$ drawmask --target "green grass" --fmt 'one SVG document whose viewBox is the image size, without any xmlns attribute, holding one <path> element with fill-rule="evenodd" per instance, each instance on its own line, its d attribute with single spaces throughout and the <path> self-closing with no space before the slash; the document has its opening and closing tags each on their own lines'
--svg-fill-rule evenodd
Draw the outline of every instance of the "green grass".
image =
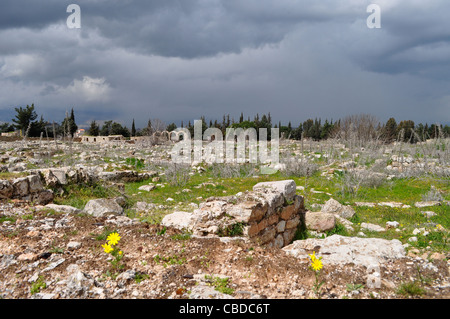
<svg viewBox="0 0 450 319">
<path fill-rule="evenodd" d="M 234 289 L 230 288 L 229 285 L 229 279 L 228 277 L 222 278 L 221 277 L 205 275 L 205 279 L 209 281 L 212 286 L 214 286 L 214 289 L 222 293 L 230 295 L 234 293 Z"/>
<path fill-rule="evenodd" d="M 120 196 L 120 192 L 112 188 L 108 188 L 100 184 L 88 185 L 84 185 L 76 184 L 63 187 L 64 191 L 62 195 L 56 195 L 54 199 L 55 204 L 63 205 L 67 205 L 75 207 L 79 209 L 83 209 L 88 201 L 92 199 L 105 198 L 109 198 L 113 197 Z"/>
<path fill-rule="evenodd" d="M 424 295 L 425 294 L 425 290 L 420 285 L 417 281 L 413 281 L 409 282 L 406 282 L 401 284 L 398 288 L 396 292 L 397 294 L 405 296 L 411 296 L 411 297 Z"/>
<path fill-rule="evenodd" d="M 44 277 L 41 276 L 40 275 L 36 281 L 32 283 L 30 290 L 30 292 L 32 295 L 40 292 L 41 289 L 45 289 L 46 288 L 46 284 L 44 280 Z"/>
</svg>

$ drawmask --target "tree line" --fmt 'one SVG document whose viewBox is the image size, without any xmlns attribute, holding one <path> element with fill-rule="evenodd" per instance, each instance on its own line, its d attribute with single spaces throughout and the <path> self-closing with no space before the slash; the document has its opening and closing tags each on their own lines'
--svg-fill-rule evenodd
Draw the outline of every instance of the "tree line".
<svg viewBox="0 0 450 319">
<path fill-rule="evenodd" d="M 270 139 L 271 128 L 278 128 L 281 136 L 288 139 L 300 140 L 305 138 L 317 141 L 335 138 L 362 140 L 380 140 L 388 143 L 398 141 L 414 143 L 428 139 L 450 137 L 450 125 L 420 123 L 416 124 L 413 120 L 403 120 L 398 122 L 393 118 L 389 118 L 386 123 L 380 123 L 374 115 L 366 114 L 350 115 L 336 121 L 318 118 L 302 121 L 293 126 L 290 120 L 286 126 L 279 122 L 273 124 L 270 112 L 261 116 L 257 113 L 252 119 L 241 114 L 238 121 L 228 115 L 223 115 L 222 121 L 214 120 L 207 122 L 204 116 L 200 117 L 202 124 L 202 133 L 209 128 L 219 128 L 225 137 L 227 128 L 254 128 L 259 135 L 259 128 L 266 128 L 268 137 Z M 0 125 L 0 132 L 8 132 L 19 130 L 23 136 L 32 137 L 43 137 L 68 136 L 73 137 L 78 128 L 76 122 L 73 108 L 60 123 L 45 121 L 42 115 L 38 118 L 34 104 L 30 106 L 15 108 L 16 114 L 11 123 L 4 123 Z M 137 130 L 133 119 L 130 129 L 112 120 L 105 121 L 101 127 L 95 120 L 91 121 L 89 128 L 85 133 L 92 136 L 98 136 L 121 135 L 125 137 L 138 136 L 147 136 L 159 131 L 174 131 L 178 126 L 174 123 L 167 125 L 159 119 L 149 119 L 146 127 Z M 189 121 L 186 127 L 182 120 L 180 127 L 185 127 L 194 135 L 194 125 Z"/>
</svg>

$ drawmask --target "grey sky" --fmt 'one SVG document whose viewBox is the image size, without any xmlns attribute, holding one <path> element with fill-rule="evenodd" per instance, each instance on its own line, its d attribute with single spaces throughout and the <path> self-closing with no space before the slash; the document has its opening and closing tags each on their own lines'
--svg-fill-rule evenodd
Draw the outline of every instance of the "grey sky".
<svg viewBox="0 0 450 319">
<path fill-rule="evenodd" d="M 138 127 L 144 126 L 149 118 L 158 118 L 167 123 L 191 122 L 204 114 L 207 119 L 220 120 L 225 113 L 237 119 L 242 111 L 246 117 L 270 112 L 274 121 L 291 122 L 295 126 L 309 118 L 336 119 L 352 114 L 369 113 L 377 116 L 382 123 L 392 116 L 398 120 L 450 124 L 450 2 L 446 0 L 231 0 L 68 0 L 46 0 L 40 1 L 2 0 L 0 14 L 0 121 L 12 121 L 14 107 L 35 103 L 38 114 L 49 120 L 61 121 L 66 111 L 73 107 L 78 125 L 88 124 L 92 120 L 115 120 L 130 127 L 133 117 Z M 81 8 L 81 29 L 68 29 L 66 6 L 76 2 Z M 368 29 L 366 7 L 373 2 L 381 7 L 381 29 Z"/>
</svg>

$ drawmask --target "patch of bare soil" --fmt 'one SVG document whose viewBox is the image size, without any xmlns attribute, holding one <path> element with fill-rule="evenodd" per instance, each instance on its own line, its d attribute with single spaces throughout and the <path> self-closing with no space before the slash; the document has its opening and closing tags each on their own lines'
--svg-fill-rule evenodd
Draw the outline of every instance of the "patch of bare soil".
<svg viewBox="0 0 450 319">
<path fill-rule="evenodd" d="M 35 211 L 24 202 L 3 203 L 1 216 L 5 221 L 0 224 L 0 297 L 7 299 L 30 298 L 81 298 L 88 299 L 107 298 L 126 299 L 130 298 L 167 299 L 191 298 L 200 285 L 221 291 L 218 296 L 242 299 L 255 298 L 287 299 L 306 298 L 450 298 L 447 260 L 430 261 L 408 257 L 384 264 L 380 270 L 381 287 L 371 288 L 367 285 L 368 269 L 350 264 L 344 265 L 325 265 L 318 278 L 325 283 L 317 295 L 313 290 L 315 276 L 306 259 L 300 259 L 287 255 L 283 250 L 266 248 L 241 240 L 222 241 L 218 238 L 196 238 L 190 237 L 177 230 L 111 216 L 107 218 L 95 218 L 90 216 L 59 214 L 50 214 L 45 211 Z M 110 262 L 112 256 L 105 253 L 102 246 L 106 241 L 105 234 L 114 230 L 122 237 L 117 246 L 122 250 L 124 256 L 120 263 L 121 269 L 114 268 Z M 407 283 L 413 283 L 421 289 L 422 293 L 399 294 L 398 289 Z M 227 287 L 226 291 L 214 284 L 213 277 L 229 277 L 222 287 Z M 207 293 L 200 298 L 207 298 L 212 295 Z M 8 216 L 15 219 L 6 220 Z"/>
</svg>

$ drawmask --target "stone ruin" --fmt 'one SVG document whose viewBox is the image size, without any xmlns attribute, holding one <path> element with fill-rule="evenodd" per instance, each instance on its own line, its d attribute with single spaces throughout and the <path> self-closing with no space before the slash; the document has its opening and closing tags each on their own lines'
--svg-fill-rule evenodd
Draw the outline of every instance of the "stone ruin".
<svg viewBox="0 0 450 319">
<path fill-rule="evenodd" d="M 161 224 L 167 227 L 171 226 L 182 230 L 191 231 L 193 235 L 205 237 L 243 237 L 253 242 L 270 247 L 281 248 L 291 243 L 304 217 L 305 210 L 303 197 L 296 195 L 296 183 L 292 180 L 259 183 L 254 186 L 252 191 L 240 193 L 234 196 L 211 198 L 200 204 L 198 209 L 193 212 L 175 212 L 164 217 Z"/>
</svg>

